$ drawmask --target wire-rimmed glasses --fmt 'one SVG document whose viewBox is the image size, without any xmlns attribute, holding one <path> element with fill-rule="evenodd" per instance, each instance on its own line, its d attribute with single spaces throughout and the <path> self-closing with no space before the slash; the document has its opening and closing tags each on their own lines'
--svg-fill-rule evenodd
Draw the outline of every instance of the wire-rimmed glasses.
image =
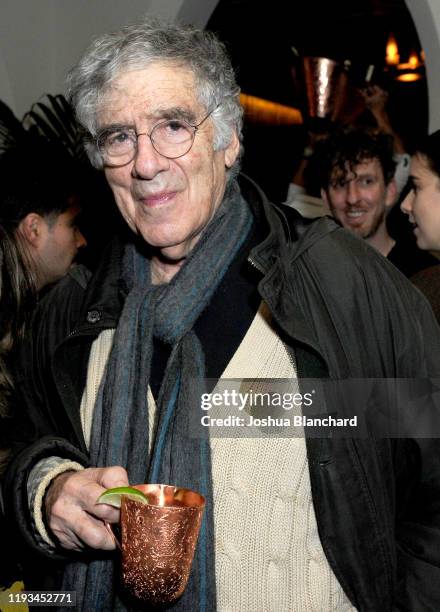
<svg viewBox="0 0 440 612">
<path fill-rule="evenodd" d="M 137 153 L 139 136 L 148 136 L 155 150 L 161 155 L 169 159 L 177 159 L 188 153 L 193 145 L 196 133 L 199 128 L 210 116 L 217 109 L 213 109 L 197 124 L 192 124 L 183 119 L 171 119 L 160 122 L 153 126 L 150 132 L 138 133 L 134 128 L 126 126 L 112 126 L 101 131 L 96 138 L 96 144 L 106 166 L 115 167 L 126 165 L 134 159 Z"/>
</svg>

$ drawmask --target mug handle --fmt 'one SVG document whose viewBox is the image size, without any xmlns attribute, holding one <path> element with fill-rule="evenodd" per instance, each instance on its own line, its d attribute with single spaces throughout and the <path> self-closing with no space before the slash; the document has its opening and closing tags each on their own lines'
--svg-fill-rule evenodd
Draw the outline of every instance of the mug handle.
<svg viewBox="0 0 440 612">
<path fill-rule="evenodd" d="M 104 524 L 106 528 L 112 537 L 117 547 L 121 552 L 122 550 L 122 546 L 118 538 L 113 529 L 112 524 L 106 521 L 104 521 Z"/>
</svg>

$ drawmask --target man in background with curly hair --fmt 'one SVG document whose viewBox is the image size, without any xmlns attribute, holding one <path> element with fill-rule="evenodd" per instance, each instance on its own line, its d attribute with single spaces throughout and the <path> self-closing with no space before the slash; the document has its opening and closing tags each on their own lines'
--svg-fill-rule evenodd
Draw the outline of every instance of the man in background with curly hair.
<svg viewBox="0 0 440 612">
<path fill-rule="evenodd" d="M 321 196 L 332 215 L 342 226 L 361 238 L 375 248 L 408 277 L 438 261 L 433 256 L 418 249 L 411 237 L 390 234 L 387 224 L 387 218 L 397 199 L 397 191 L 392 137 L 376 130 L 357 127 L 345 127 L 334 131 L 328 138 L 320 142 L 315 153 L 315 166 L 318 170 L 321 187 Z"/>
</svg>

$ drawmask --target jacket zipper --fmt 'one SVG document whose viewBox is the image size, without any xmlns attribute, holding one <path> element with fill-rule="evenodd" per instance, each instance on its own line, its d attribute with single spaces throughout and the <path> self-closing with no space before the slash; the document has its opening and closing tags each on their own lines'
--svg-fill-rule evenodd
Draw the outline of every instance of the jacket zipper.
<svg viewBox="0 0 440 612">
<path fill-rule="evenodd" d="M 259 264 L 250 256 L 249 256 L 247 260 L 253 267 L 257 269 L 260 273 L 264 275 L 266 273 L 263 267 Z"/>
<path fill-rule="evenodd" d="M 114 322 L 105 324 L 101 324 L 98 326 L 94 326 L 84 327 L 79 329 L 75 329 L 66 336 L 62 342 L 64 342 L 73 337 L 79 336 L 96 335 L 96 338 L 103 331 L 109 329 L 116 329 L 116 326 Z"/>
</svg>

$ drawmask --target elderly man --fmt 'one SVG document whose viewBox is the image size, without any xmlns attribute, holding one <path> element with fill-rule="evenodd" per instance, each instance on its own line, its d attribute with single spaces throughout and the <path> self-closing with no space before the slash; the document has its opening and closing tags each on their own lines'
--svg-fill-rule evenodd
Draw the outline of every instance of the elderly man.
<svg viewBox="0 0 440 612">
<path fill-rule="evenodd" d="M 129 608 L 113 570 L 115 544 L 104 523 L 118 521 L 119 510 L 95 501 L 106 488 L 146 482 L 171 483 L 201 491 L 208 501 L 188 587 L 173 609 L 217 611 L 350 610 L 435 609 L 439 602 L 439 538 L 436 500 L 439 482 L 438 455 L 430 441 L 347 439 L 288 437 L 204 438 L 190 435 L 187 422 L 197 409 L 190 391 L 202 378 L 294 379 L 298 377 L 406 377 L 439 375 L 440 336 L 431 311 L 420 295 L 381 257 L 330 220 L 303 221 L 295 211 L 273 207 L 255 184 L 245 178 L 237 185 L 242 113 L 233 71 L 221 43 L 210 33 L 148 21 L 96 40 L 70 75 L 70 92 L 79 119 L 89 132 L 88 155 L 103 168 L 118 206 L 131 232 L 117 239 L 92 277 L 85 271 L 63 281 L 41 305 L 32 343 L 27 347 L 18 376 L 30 425 L 29 442 L 12 461 L 5 484 L 9 513 L 18 526 L 29 560 L 32 550 L 44 553 L 53 587 L 76 591 L 82 610 L 104 610 Z M 41 577 L 26 586 L 45 588 Z"/>
<path fill-rule="evenodd" d="M 316 154 L 321 184 L 321 196 L 331 213 L 344 227 L 372 245 L 408 277 L 427 267 L 438 263 L 434 256 L 420 250 L 411 238 L 403 236 L 395 238 L 388 232 L 387 217 L 397 198 L 397 190 L 392 145 L 392 139 L 386 134 L 362 128 L 346 127 L 335 131 L 326 140 L 321 142 Z"/>
</svg>

